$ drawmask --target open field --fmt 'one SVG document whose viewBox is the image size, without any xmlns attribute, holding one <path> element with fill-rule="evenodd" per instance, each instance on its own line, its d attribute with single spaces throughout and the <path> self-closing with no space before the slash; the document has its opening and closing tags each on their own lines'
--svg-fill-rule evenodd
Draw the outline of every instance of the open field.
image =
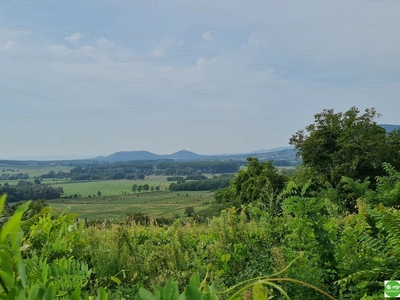
<svg viewBox="0 0 400 300">
<path fill-rule="evenodd" d="M 79 217 L 83 218 L 87 217 L 90 220 L 98 219 L 102 220 L 106 219 L 121 220 L 128 214 L 138 213 L 140 212 L 150 216 L 156 217 L 161 216 L 169 218 L 174 217 L 174 213 L 182 217 L 185 207 L 189 206 L 193 206 L 196 212 L 206 209 L 209 203 L 214 199 L 213 194 L 207 191 L 199 192 L 182 192 L 178 193 L 172 192 L 144 193 L 133 195 L 102 196 L 98 197 L 75 199 L 60 199 L 47 201 L 50 206 L 59 210 L 77 213 Z"/>
<path fill-rule="evenodd" d="M 40 175 L 48 173 L 50 171 L 55 171 L 56 173 L 59 171 L 68 172 L 71 168 L 72 167 L 64 166 L 49 166 L 27 165 L 12 165 L 1 163 L 0 164 L 0 174 L 8 174 L 13 175 L 21 173 L 30 175 L 28 180 L 33 180 L 35 176 L 40 176 Z M 11 185 L 13 185 L 17 184 L 19 180 L 0 180 L 0 184 L 5 184 L 3 183 L 7 182 Z M 13 172 L 6 169 L 11 169 L 16 170 Z M 4 168 L 5 172 L 1 172 Z M 50 181 L 52 180 L 51 178 Z"/>
<path fill-rule="evenodd" d="M 294 166 L 276 166 L 277 169 L 280 170 L 284 169 L 289 170 L 294 170 L 297 168 Z"/>
<path fill-rule="evenodd" d="M 142 185 L 147 184 L 154 187 L 160 186 L 160 191 L 165 191 L 166 188 L 168 188 L 171 182 L 167 182 L 166 177 L 162 178 L 157 178 L 157 176 L 153 176 L 151 179 L 149 175 L 149 179 L 139 180 L 113 180 L 85 181 L 73 182 L 57 180 L 56 179 L 57 183 L 54 183 L 54 181 L 50 180 L 43 181 L 43 183 L 49 183 L 53 187 L 63 187 L 64 191 L 64 195 L 68 195 L 79 194 L 83 197 L 97 195 L 97 192 L 101 190 L 102 196 L 121 195 L 125 192 L 128 194 L 133 194 L 132 189 L 132 185 L 135 184 Z"/>
</svg>

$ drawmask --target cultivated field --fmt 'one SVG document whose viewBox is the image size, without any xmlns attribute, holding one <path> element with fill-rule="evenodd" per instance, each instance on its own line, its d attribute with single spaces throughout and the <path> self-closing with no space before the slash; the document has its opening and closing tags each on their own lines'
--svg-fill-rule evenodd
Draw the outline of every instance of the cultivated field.
<svg viewBox="0 0 400 300">
<path fill-rule="evenodd" d="M 159 186 L 161 191 L 165 191 L 169 186 L 171 182 L 167 182 L 166 177 L 162 178 L 158 178 L 154 177 L 142 180 L 125 180 L 123 179 L 119 180 L 87 181 L 69 182 L 71 181 L 58 180 L 54 181 L 50 180 L 43 181 L 43 183 L 49 183 L 53 187 L 63 187 L 64 191 L 64 195 L 70 195 L 79 194 L 83 197 L 86 197 L 96 195 L 99 190 L 102 194 L 102 196 L 121 195 L 125 193 L 129 194 L 133 194 L 132 189 L 132 184 L 142 185 L 147 184 L 154 187 Z"/>
<path fill-rule="evenodd" d="M 59 210 L 77 213 L 79 217 L 83 218 L 87 217 L 90 220 L 98 219 L 102 220 L 106 219 L 121 220 L 128 214 L 138 213 L 140 212 L 153 217 L 166 217 L 171 218 L 177 214 L 183 218 L 185 206 L 193 206 L 196 212 L 206 209 L 213 200 L 213 193 L 207 192 L 187 192 L 179 193 L 171 192 L 145 193 L 126 195 L 105 196 L 76 199 L 60 199 L 47 201 L 50 206 Z"/>
<path fill-rule="evenodd" d="M 0 163 L 0 175 L 3 174 L 8 174 L 13 175 L 21 173 L 30 175 L 28 180 L 33 180 L 35 176 L 40 176 L 40 175 L 48 173 L 50 171 L 55 171 L 56 173 L 59 171 L 68 172 L 71 168 L 72 167 L 64 166 L 49 166 L 27 165 L 12 165 L 8 164 Z M 0 180 L 0 184 L 7 182 L 11 185 L 17 184 L 19 180 Z M 16 170 L 13 172 L 8 170 L 6 169 L 11 169 Z M 46 180 L 50 182 L 53 179 L 48 179 Z M 4 168 L 5 172 L 1 172 Z"/>
</svg>

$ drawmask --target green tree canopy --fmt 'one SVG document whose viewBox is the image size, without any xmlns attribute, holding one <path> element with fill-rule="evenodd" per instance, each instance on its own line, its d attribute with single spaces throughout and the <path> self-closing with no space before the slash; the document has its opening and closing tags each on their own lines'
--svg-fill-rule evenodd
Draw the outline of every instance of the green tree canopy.
<svg viewBox="0 0 400 300">
<path fill-rule="evenodd" d="M 274 166 L 272 161 L 264 162 L 260 163 L 258 159 L 250 157 L 246 159 L 249 163 L 246 169 L 240 170 L 230 182 L 230 186 L 221 190 L 216 191 L 215 195 L 217 203 L 221 204 L 226 203 L 237 206 L 237 207 L 243 204 L 247 204 L 259 200 L 265 202 L 270 195 L 277 195 L 284 187 L 286 180 L 286 176 L 282 173 Z"/>
<path fill-rule="evenodd" d="M 374 108 L 368 109 L 362 115 L 356 107 L 353 107 L 344 113 L 334 113 L 334 109 L 326 109 L 321 113 L 315 114 L 315 118 L 314 123 L 309 125 L 304 129 L 297 132 L 290 138 L 290 144 L 295 146 L 297 152 L 297 156 L 301 156 L 303 166 L 308 167 L 325 177 L 327 181 L 336 186 L 343 176 L 355 179 L 365 180 L 367 177 L 372 178 L 385 174 L 382 165 L 386 161 L 398 168 L 400 160 L 399 144 L 400 140 L 400 134 L 398 130 L 387 135 L 384 129 L 373 120 L 380 117 Z"/>
</svg>

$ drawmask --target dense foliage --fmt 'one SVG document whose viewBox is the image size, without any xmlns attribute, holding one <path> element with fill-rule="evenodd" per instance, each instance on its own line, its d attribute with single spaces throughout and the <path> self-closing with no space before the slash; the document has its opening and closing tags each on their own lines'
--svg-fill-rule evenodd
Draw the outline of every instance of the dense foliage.
<svg viewBox="0 0 400 300">
<path fill-rule="evenodd" d="M 207 179 L 207 177 L 203 175 L 199 174 L 192 174 L 194 175 L 190 175 L 186 176 L 185 180 L 202 180 Z"/>
<path fill-rule="evenodd" d="M 191 162 L 161 162 L 156 164 L 156 175 L 187 175 L 196 174 L 197 172 L 204 173 L 236 173 L 239 169 L 239 164 L 235 162 L 219 161 Z"/>
<path fill-rule="evenodd" d="M 152 162 L 137 162 L 125 162 L 96 165 L 77 166 L 73 168 L 68 172 L 58 171 L 57 173 L 52 170 L 47 173 L 40 176 L 42 178 L 71 178 L 71 180 L 105 180 L 128 179 L 143 179 L 147 176 L 152 175 L 190 175 L 197 176 L 203 173 L 233 173 L 237 172 L 239 168 L 239 164 L 234 162 L 204 161 L 206 162 L 160 162 L 156 161 Z"/>
<path fill-rule="evenodd" d="M 360 111 L 355 107 L 353 107 L 346 112 L 334 113 L 333 109 L 325 109 L 322 113 L 316 114 L 314 123 L 307 126 L 305 130 L 300 130 L 290 139 L 290 143 L 296 147 L 298 156 L 301 156 L 303 165 L 310 167 L 316 172 L 324 176 L 324 179 L 334 185 L 338 184 L 342 177 L 345 176 L 350 178 L 363 180 L 384 174 L 382 165 L 385 161 L 398 169 L 400 166 L 400 129 L 391 132 L 387 135 L 385 129 L 377 124 L 375 119 L 380 116 L 375 109 L 366 109 L 364 114 L 359 115 Z"/>
<path fill-rule="evenodd" d="M 7 184 L 1 185 L 0 183 L 0 188 L 4 193 L 8 194 L 8 202 L 15 202 L 25 200 L 52 199 L 59 198 L 63 192 L 63 187 L 57 187 L 55 188 L 48 185 L 35 184 L 29 181 L 20 180 L 16 186 L 14 186 Z"/>
<path fill-rule="evenodd" d="M 199 191 L 216 190 L 224 188 L 228 186 L 230 182 L 233 177 L 229 176 L 219 176 L 221 177 L 217 177 L 206 179 L 196 180 L 177 182 L 179 183 L 171 183 L 169 189 L 172 191 Z"/>
<path fill-rule="evenodd" d="M 4 173 L 0 175 L 0 180 L 20 180 L 29 179 L 29 175 L 27 174 L 20 173 L 14 174 Z"/>
<path fill-rule="evenodd" d="M 216 201 L 224 208 L 231 206 L 239 207 L 244 204 L 248 204 L 257 201 L 269 206 L 269 212 L 274 215 L 279 209 L 279 201 L 276 197 L 284 187 L 287 179 L 284 173 L 278 171 L 278 169 L 274 166 L 272 161 L 264 162 L 260 163 L 257 158 L 248 158 L 248 163 L 247 168 L 239 171 L 232 180 L 229 187 L 219 190 L 215 194 Z"/>
</svg>

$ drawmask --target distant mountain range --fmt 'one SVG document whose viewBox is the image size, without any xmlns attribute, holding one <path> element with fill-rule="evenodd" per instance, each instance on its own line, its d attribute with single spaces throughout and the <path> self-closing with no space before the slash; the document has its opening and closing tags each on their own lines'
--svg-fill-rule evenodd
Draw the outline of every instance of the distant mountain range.
<svg viewBox="0 0 400 300">
<path fill-rule="evenodd" d="M 293 147 L 276 147 L 278 148 L 265 149 L 254 151 L 250 153 L 256 153 L 254 154 L 261 153 L 267 153 L 277 151 L 291 149 L 295 148 Z"/>
<path fill-rule="evenodd" d="M 162 155 L 157 154 L 147 151 L 122 151 L 114 153 L 108 156 L 101 156 L 93 158 L 93 160 L 108 162 L 133 161 L 142 160 L 215 160 L 238 161 L 236 160 L 244 161 L 249 156 L 258 158 L 261 160 L 286 160 L 295 164 L 295 152 L 294 147 L 280 147 L 275 149 L 260 150 L 249 153 L 232 154 L 214 155 L 201 155 L 190 151 L 184 150 L 179 151 L 172 154 Z"/>
<path fill-rule="evenodd" d="M 392 131 L 400 128 L 400 125 L 386 124 L 379 124 L 379 126 L 383 127 L 387 132 L 391 132 Z"/>
<path fill-rule="evenodd" d="M 295 158 L 295 151 L 294 147 L 276 147 L 278 148 L 267 149 L 263 149 L 247 153 L 214 155 L 201 155 L 187 150 L 183 150 L 170 154 L 159 155 L 148 151 L 120 151 L 107 156 L 101 156 L 91 159 L 94 160 L 108 162 L 130 161 L 145 160 L 212 160 L 241 161 L 245 161 L 248 156 L 255 157 L 262 161 L 271 160 L 288 162 L 291 164 L 298 164 L 299 160 Z M 388 132 L 398 129 L 400 125 L 386 124 L 378 124 Z"/>
<path fill-rule="evenodd" d="M 43 161 L 45 160 L 28 160 L 24 161 L 0 160 L 0 163 L 9 163 L 13 162 L 17 164 L 29 162 L 34 163 L 47 163 L 51 162 L 56 163 L 63 163 L 68 164 L 68 162 L 80 163 L 93 162 L 95 161 L 109 163 L 114 162 L 137 161 L 166 160 L 176 160 L 185 161 L 189 160 L 208 161 L 212 160 L 217 161 L 229 161 L 244 162 L 249 157 L 255 157 L 262 161 L 273 160 L 276 165 L 296 165 L 300 163 L 302 159 L 296 159 L 295 155 L 296 152 L 294 147 L 276 147 L 278 148 L 267 149 L 263 149 L 247 153 L 213 155 L 205 155 L 197 154 L 193 152 L 185 150 L 181 150 L 172 154 L 157 154 L 147 151 L 119 151 L 107 156 L 99 156 L 94 158 L 76 159 L 58 159 Z M 400 125 L 388 124 L 377 124 L 389 132 L 400 128 Z"/>
<path fill-rule="evenodd" d="M 167 159 L 190 160 L 199 160 L 208 157 L 207 155 L 200 155 L 186 150 L 182 150 L 168 155 L 163 155 L 155 154 L 151 152 L 147 151 L 119 151 L 107 156 L 100 156 L 93 159 L 104 161 L 111 162 L 121 161 L 144 160 L 154 160 Z"/>
</svg>

